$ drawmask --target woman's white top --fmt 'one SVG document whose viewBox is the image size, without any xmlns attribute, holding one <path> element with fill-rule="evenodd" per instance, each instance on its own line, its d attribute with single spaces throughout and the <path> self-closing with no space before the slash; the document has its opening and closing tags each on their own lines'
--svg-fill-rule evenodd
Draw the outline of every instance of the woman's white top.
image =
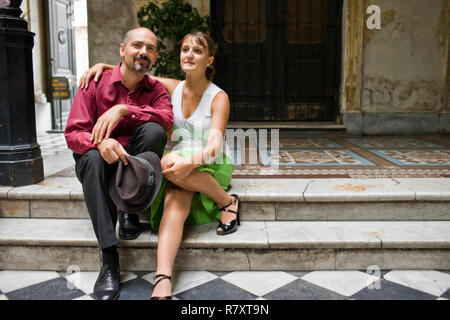
<svg viewBox="0 0 450 320">
<path fill-rule="evenodd" d="M 214 97 L 223 90 L 211 82 L 203 94 L 201 99 L 195 111 L 188 118 L 184 118 L 182 111 L 183 99 L 183 88 L 185 84 L 185 81 L 181 81 L 175 89 L 172 95 L 171 102 L 173 107 L 174 123 L 174 127 L 172 135 L 172 140 L 176 140 L 180 142 L 173 148 L 173 151 L 186 150 L 197 152 L 202 151 L 206 145 L 211 126 L 212 116 L 211 107 Z M 231 153 L 227 144 L 223 142 L 216 157 L 218 161 L 222 159 L 222 154 L 224 154 L 231 160 Z"/>
</svg>

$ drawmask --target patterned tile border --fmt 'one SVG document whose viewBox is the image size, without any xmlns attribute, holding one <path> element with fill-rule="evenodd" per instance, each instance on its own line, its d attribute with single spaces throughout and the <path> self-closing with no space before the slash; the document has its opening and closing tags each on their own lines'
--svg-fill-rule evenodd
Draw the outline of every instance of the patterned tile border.
<svg viewBox="0 0 450 320">
<path fill-rule="evenodd" d="M 351 151 L 346 149 L 340 150 L 315 150 L 293 149 L 287 150 L 280 150 L 278 155 L 269 151 L 265 154 L 260 152 L 261 163 L 265 165 L 294 166 L 296 167 L 301 166 L 353 166 L 357 165 L 374 166 L 375 164 Z"/>
<path fill-rule="evenodd" d="M 450 166 L 450 150 L 399 150 L 367 150 L 372 153 L 397 165 L 402 166 Z"/>
<path fill-rule="evenodd" d="M 367 149 L 378 148 L 392 148 L 396 149 L 401 148 L 442 148 L 442 146 L 422 140 L 417 138 L 395 137 L 368 137 L 364 138 L 345 138 L 345 140 L 359 147 Z"/>
</svg>

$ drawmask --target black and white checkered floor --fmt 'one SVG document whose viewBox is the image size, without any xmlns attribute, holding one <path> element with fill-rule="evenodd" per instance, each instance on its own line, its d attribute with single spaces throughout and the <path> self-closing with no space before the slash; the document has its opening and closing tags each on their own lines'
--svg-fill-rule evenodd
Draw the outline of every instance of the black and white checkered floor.
<svg viewBox="0 0 450 320">
<path fill-rule="evenodd" d="M 301 272 L 263 271 L 212 272 L 204 271 L 180 271 L 174 275 L 174 299 L 183 300 L 343 300 L 349 299 L 363 300 L 450 300 L 450 271 L 420 270 L 403 270 L 381 271 L 371 270 L 369 271 L 323 271 Z M 13 271 L 5 270 L 0 272 L 0 300 L 92 300 L 92 290 L 99 272 L 58 273 L 53 271 Z M 154 272 L 125 272 L 121 274 L 120 300 L 148 300 L 152 294 Z"/>
</svg>

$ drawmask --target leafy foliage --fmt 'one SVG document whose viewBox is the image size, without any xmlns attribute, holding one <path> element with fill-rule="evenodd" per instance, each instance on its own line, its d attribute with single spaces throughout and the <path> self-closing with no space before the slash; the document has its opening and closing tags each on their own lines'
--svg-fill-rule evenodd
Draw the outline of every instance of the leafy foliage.
<svg viewBox="0 0 450 320">
<path fill-rule="evenodd" d="M 163 3 L 161 7 L 152 2 L 140 8 L 137 15 L 139 25 L 148 28 L 153 31 L 158 38 L 158 47 L 159 57 L 155 65 L 155 75 L 168 77 L 182 80 L 184 75 L 180 67 L 179 58 L 181 47 L 181 41 L 185 35 L 191 32 L 201 31 L 207 33 L 211 32 L 210 16 L 201 17 L 197 9 L 192 7 L 189 3 L 183 3 L 182 0 L 170 0 Z"/>
</svg>

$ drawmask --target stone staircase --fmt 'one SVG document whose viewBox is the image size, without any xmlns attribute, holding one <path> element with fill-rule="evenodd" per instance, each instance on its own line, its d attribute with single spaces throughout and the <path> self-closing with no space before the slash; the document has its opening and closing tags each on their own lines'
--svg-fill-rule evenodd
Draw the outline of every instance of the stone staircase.
<svg viewBox="0 0 450 320">
<path fill-rule="evenodd" d="M 236 233 L 225 236 L 216 236 L 215 231 L 216 223 L 186 227 L 183 243 L 177 258 L 175 268 L 181 270 L 204 270 L 219 271 L 242 270 L 366 270 L 370 265 L 383 270 L 396 269 L 450 269 L 450 179 L 441 178 L 397 179 L 233 179 L 230 192 L 239 194 L 242 203 L 241 226 Z M 75 177 L 50 177 L 38 185 L 15 188 L 0 186 L 0 269 L 47 270 L 65 271 L 69 270 L 98 270 L 100 266 L 99 249 L 84 202 L 81 186 Z M 153 270 L 156 266 L 157 234 L 151 231 L 144 214 L 142 218 L 145 230 L 138 239 L 131 241 L 119 241 L 122 270 Z"/>
</svg>

